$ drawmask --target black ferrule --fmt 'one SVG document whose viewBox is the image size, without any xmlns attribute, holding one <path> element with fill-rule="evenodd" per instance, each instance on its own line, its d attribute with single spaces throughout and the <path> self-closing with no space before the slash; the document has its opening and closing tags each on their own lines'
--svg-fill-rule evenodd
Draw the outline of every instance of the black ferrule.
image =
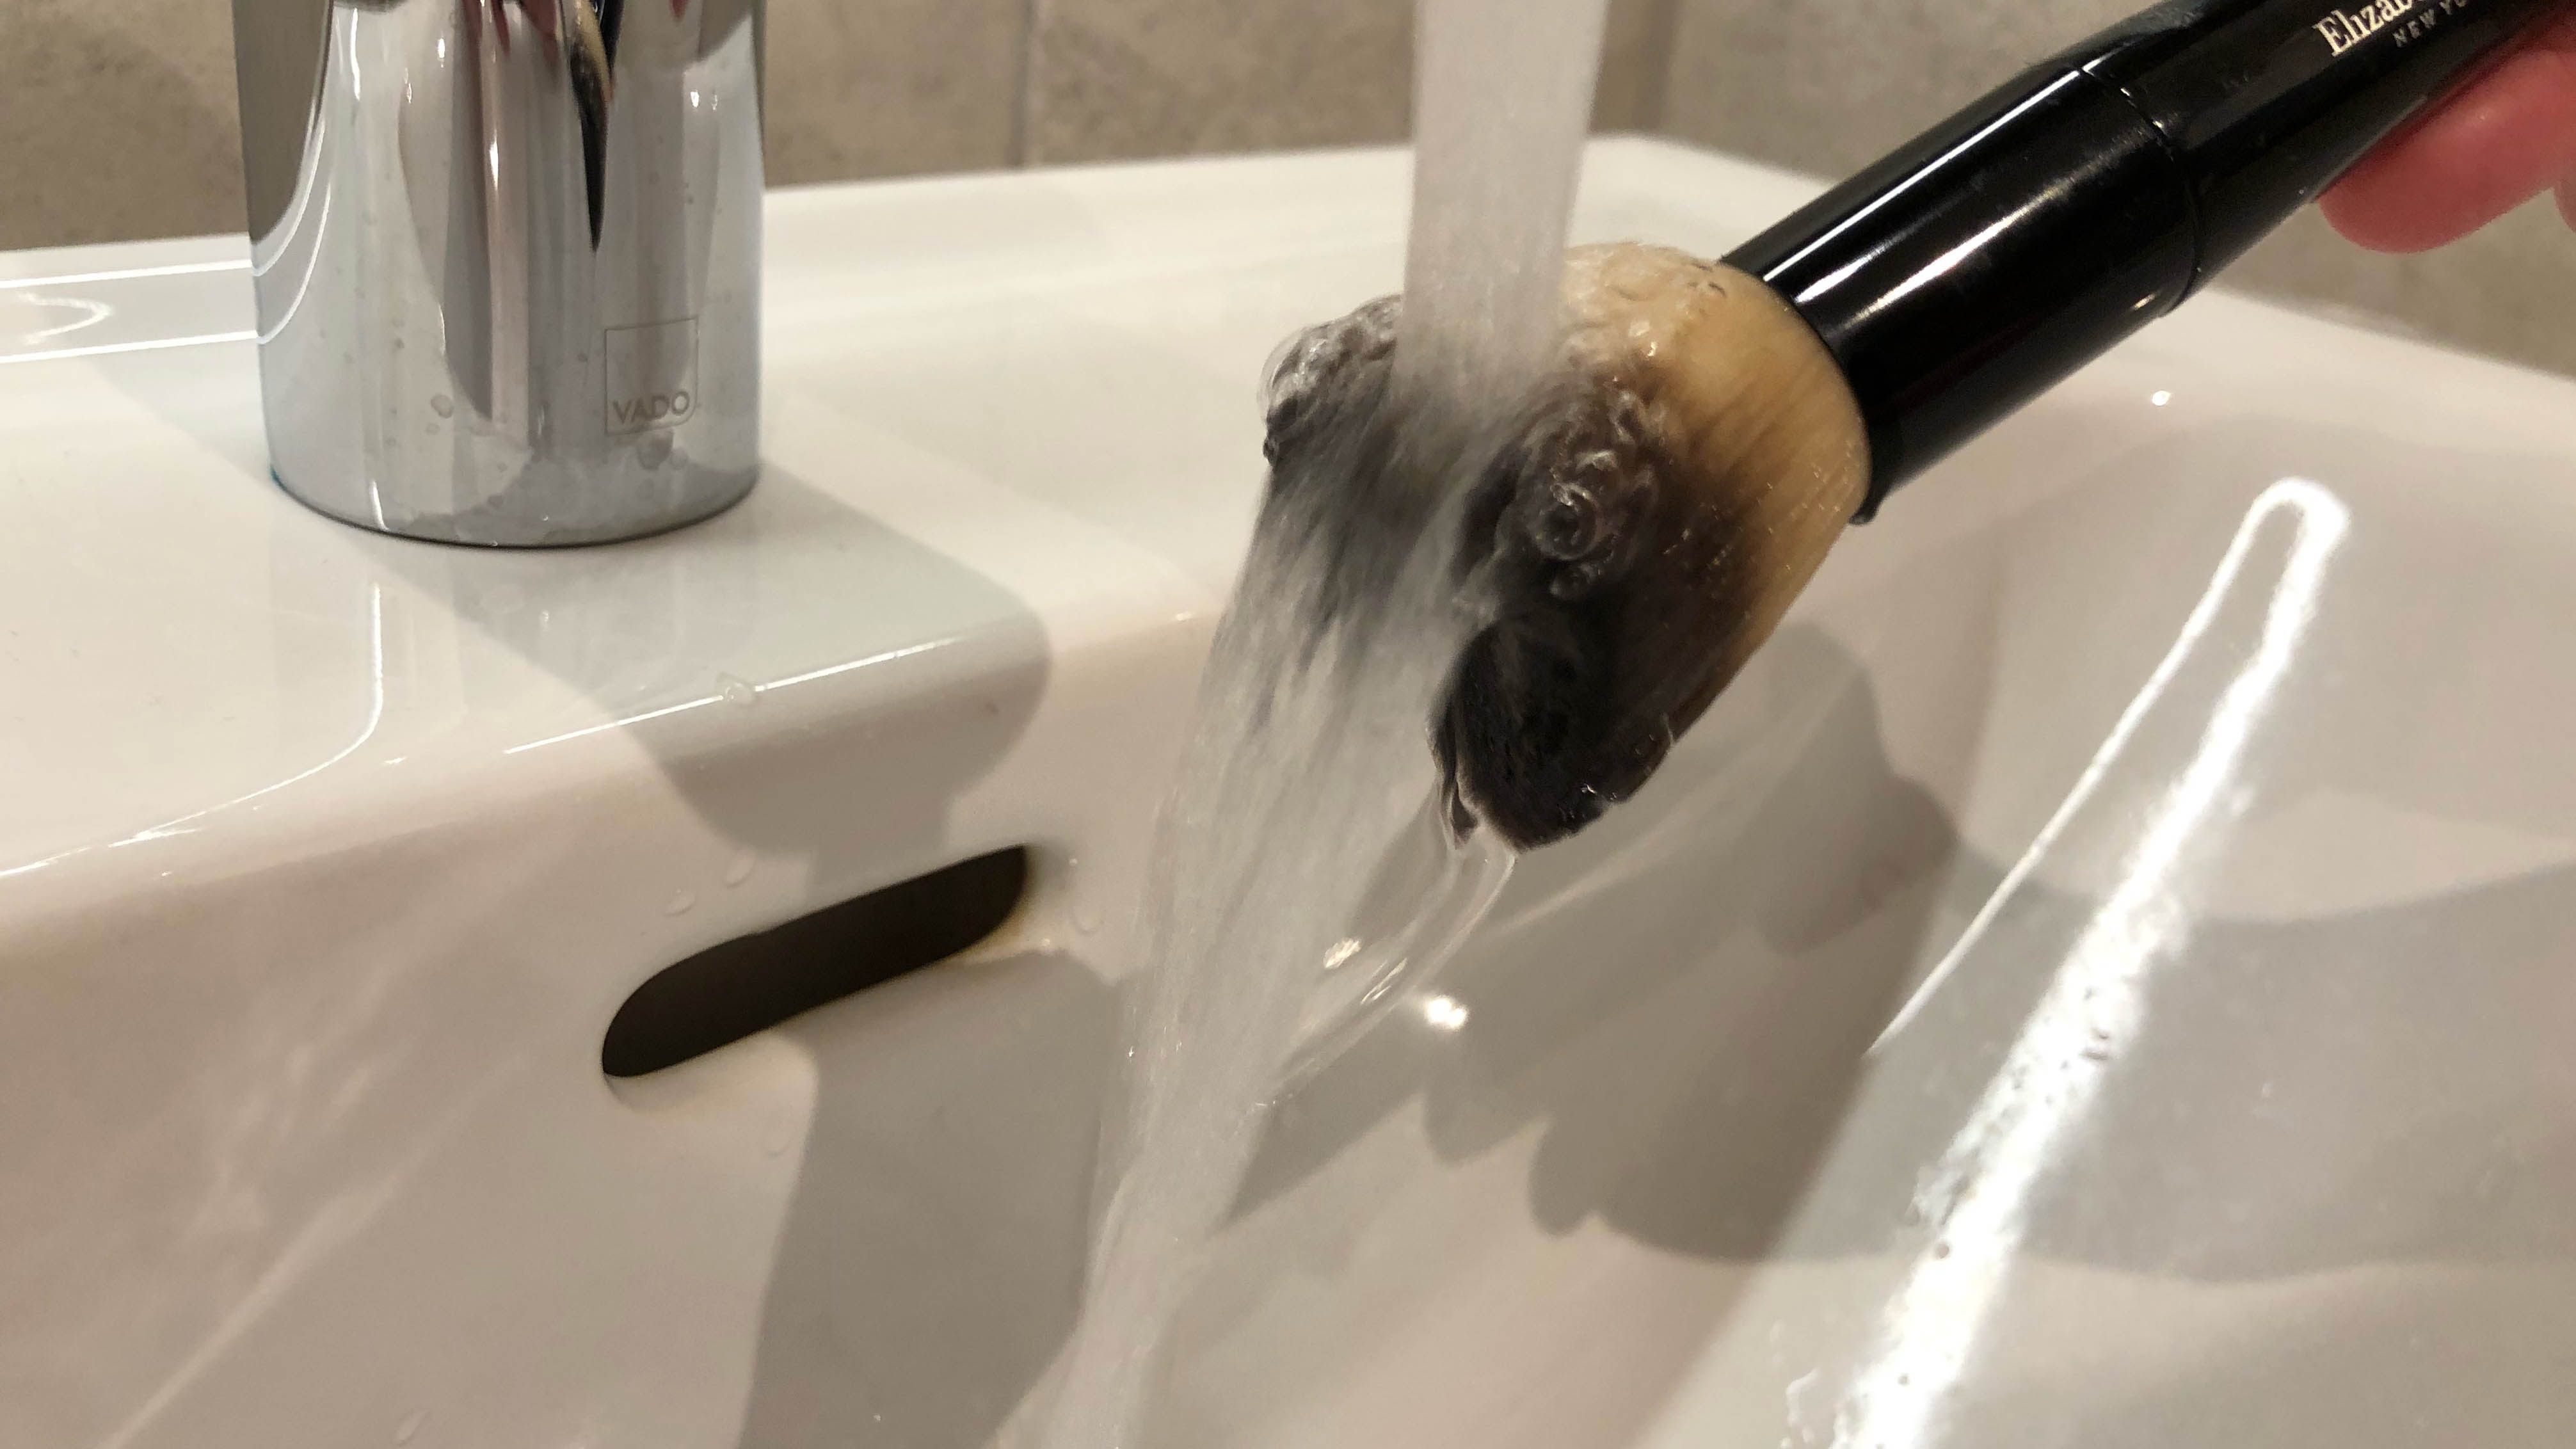
<svg viewBox="0 0 2576 1449">
<path fill-rule="evenodd" d="M 1867 423 L 1873 456 L 1866 520 L 1890 491 L 2182 301 L 2321 192 L 2373 146 L 2567 0 L 2172 0 L 2032 69 L 1740 248 L 1727 261 L 1762 279 L 1808 319 L 1842 366 Z"/>
</svg>

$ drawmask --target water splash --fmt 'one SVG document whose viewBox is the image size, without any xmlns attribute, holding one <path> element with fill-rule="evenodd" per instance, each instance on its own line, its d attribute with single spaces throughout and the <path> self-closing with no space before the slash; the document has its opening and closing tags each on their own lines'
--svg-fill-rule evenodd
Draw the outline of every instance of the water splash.
<svg viewBox="0 0 2576 1449">
<path fill-rule="evenodd" d="M 1198 730 L 1163 822 L 1139 930 L 1146 972 L 1130 1033 L 1128 1101 L 1103 1145 L 1103 1213 L 1085 1302 L 1042 1441 L 1050 1449 L 1139 1449 L 1159 1340 L 1250 1160 L 1258 1127 L 1287 1074 L 1333 1044 L 1309 1012 L 1324 967 L 1367 915 L 1382 851 L 1419 825 L 1436 787 L 1427 723 L 1475 618 L 1454 572 L 1459 505 L 1503 444 L 1503 412 L 1523 397 L 1558 345 L 1561 261 L 1605 12 L 1605 0 L 1422 0 L 1419 16 L 1416 196 L 1405 305 L 1391 366 L 1275 467 L 1272 492 L 1201 687 Z M 1500 882 L 1492 867 L 1462 866 L 1432 897 L 1444 918 L 1422 932 L 1376 929 L 1341 958 L 1362 999 L 1330 1020 L 1391 1003 L 1391 980 L 1418 981 Z M 1379 955 L 1351 972 L 1373 939 Z"/>
</svg>

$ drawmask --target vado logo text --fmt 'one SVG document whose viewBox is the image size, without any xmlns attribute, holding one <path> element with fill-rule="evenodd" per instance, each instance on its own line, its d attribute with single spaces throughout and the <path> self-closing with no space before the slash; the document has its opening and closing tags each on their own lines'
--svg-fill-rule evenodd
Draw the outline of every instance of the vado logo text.
<svg viewBox="0 0 2576 1449">
<path fill-rule="evenodd" d="M 605 333 L 603 428 L 609 435 L 625 435 L 681 427 L 693 417 L 697 403 L 696 318 L 686 317 L 666 321 L 611 327 Z"/>
<path fill-rule="evenodd" d="M 686 418 L 694 407 L 690 392 L 684 389 L 668 393 L 661 393 L 610 402 L 611 411 L 621 429 L 677 422 Z"/>
</svg>

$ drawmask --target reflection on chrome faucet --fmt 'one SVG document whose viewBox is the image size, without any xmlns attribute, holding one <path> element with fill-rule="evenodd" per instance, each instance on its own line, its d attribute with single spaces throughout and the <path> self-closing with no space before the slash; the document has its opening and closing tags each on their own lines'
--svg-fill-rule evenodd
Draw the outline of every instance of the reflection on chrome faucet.
<svg viewBox="0 0 2576 1449">
<path fill-rule="evenodd" d="M 626 539 L 704 518 L 741 498 L 756 476 L 761 162 L 760 0 L 234 0 L 261 367 L 273 472 L 290 494 L 335 517 L 402 535 L 472 544 L 547 545 Z"/>
</svg>

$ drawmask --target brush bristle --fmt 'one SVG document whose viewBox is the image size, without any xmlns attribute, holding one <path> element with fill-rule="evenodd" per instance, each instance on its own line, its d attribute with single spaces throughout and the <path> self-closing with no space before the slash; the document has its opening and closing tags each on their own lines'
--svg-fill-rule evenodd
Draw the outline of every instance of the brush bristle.
<svg viewBox="0 0 2576 1449">
<path fill-rule="evenodd" d="M 1870 477 L 1865 424 L 1824 344 L 1788 305 L 1750 276 L 1667 249 L 1625 244 L 1578 249 L 1567 256 L 1565 365 L 1525 402 L 1506 442 L 1465 503 L 1459 566 L 1486 620 L 1462 651 L 1432 729 L 1453 823 L 1462 833 L 1480 821 L 1523 850 L 1572 835 L 1646 782 L 1674 743 L 1768 636 L 1863 502 Z M 1365 553 L 1383 507 L 1424 502 L 1353 475 L 1365 441 L 1387 430 L 1398 299 L 1384 298 L 1292 340 L 1273 364 L 1268 397 L 1273 490 L 1263 528 L 1332 527 L 1339 552 Z"/>
<path fill-rule="evenodd" d="M 1568 369 L 1468 512 L 1467 559 L 1481 573 L 1492 620 L 1465 648 L 1434 732 L 1454 803 L 1524 850 L 1573 834 L 1645 783 L 1683 732 L 1767 637 L 1864 500 L 1869 476 L 1865 428 L 1846 384 L 1819 340 L 1793 310 L 1751 277 L 1665 249 L 1623 245 L 1578 249 L 1567 260 Z"/>
</svg>

